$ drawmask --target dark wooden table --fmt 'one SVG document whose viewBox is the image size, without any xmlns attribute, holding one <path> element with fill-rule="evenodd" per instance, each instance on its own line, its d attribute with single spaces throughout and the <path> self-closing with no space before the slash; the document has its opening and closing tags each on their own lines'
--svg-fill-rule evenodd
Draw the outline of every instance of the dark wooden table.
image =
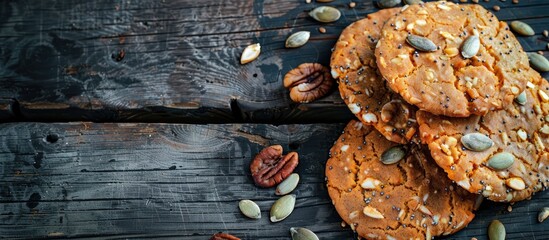
<svg viewBox="0 0 549 240">
<path fill-rule="evenodd" d="M 206 239 L 217 231 L 228 232 L 246 239 L 290 239 L 288 228 L 299 226 L 314 230 L 321 239 L 352 239 L 356 237 L 348 227 L 341 227 L 341 221 L 327 194 L 324 181 L 324 166 L 330 147 L 352 116 L 336 91 L 324 98 L 309 104 L 293 104 L 281 83 L 286 72 L 304 62 L 318 62 L 328 66 L 331 48 L 344 27 L 378 9 L 372 1 L 358 1 L 355 8 L 348 8 L 349 0 L 339 0 L 326 4 L 301 0 L 248 1 L 97 0 L 93 1 L 5 0 L 0 2 L 0 122 L 0 215 L 0 238 L 149 238 Z M 268 210 L 277 197 L 272 189 L 259 189 L 253 185 L 248 166 L 253 156 L 265 146 L 277 143 L 300 154 L 300 163 L 296 170 L 302 177 L 296 192 L 297 198 L 296 208 L 291 216 L 280 223 L 269 223 Z M 490 220 L 499 219 L 506 225 L 509 239 L 549 239 L 549 222 L 537 223 L 536 216 L 541 207 L 549 206 L 549 193 L 543 192 L 526 201 L 514 204 L 510 213 L 508 204 L 484 202 L 475 220 L 465 229 L 447 239 L 487 239 L 486 230 Z M 487 2 L 480 1 L 485 8 L 502 7 L 496 14 L 503 21 L 520 20 L 532 25 L 537 35 L 518 38 L 526 51 L 543 51 L 546 57 L 548 39 L 540 33 L 549 27 L 549 0 L 522 0 L 517 4 L 507 1 L 492 0 Z M 307 12 L 319 5 L 336 6 L 344 15 L 335 24 L 320 24 L 308 17 Z M 298 49 L 284 49 L 284 41 L 288 35 L 299 30 L 311 30 L 312 36 L 308 44 Z M 246 219 L 237 209 L 240 199 L 252 199 L 261 206 L 263 217 L 259 220 Z M 246 65 L 239 65 L 239 58 L 244 46 L 259 42 L 263 51 L 257 60 Z M 327 28 L 325 35 L 318 32 L 319 26 Z"/>
</svg>

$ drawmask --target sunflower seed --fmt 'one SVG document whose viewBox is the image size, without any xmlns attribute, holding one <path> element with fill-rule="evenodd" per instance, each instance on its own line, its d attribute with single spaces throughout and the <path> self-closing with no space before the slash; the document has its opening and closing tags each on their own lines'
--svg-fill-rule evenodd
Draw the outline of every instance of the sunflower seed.
<svg viewBox="0 0 549 240">
<path fill-rule="evenodd" d="M 480 42 L 479 37 L 475 35 L 471 35 L 464 41 L 462 45 L 461 52 L 462 56 L 467 59 L 472 57 L 476 55 L 478 52 L 480 48 Z"/>
<path fill-rule="evenodd" d="M 283 220 L 289 216 L 293 211 L 295 204 L 296 199 L 296 195 L 292 194 L 291 195 L 287 195 L 280 198 L 275 202 L 271 208 L 270 213 L 270 221 L 273 222 L 278 222 Z"/>
<path fill-rule="evenodd" d="M 381 157 L 381 161 L 385 164 L 387 165 L 396 163 L 405 157 L 406 153 L 404 148 L 401 146 L 393 146 L 382 153 Z"/>
<path fill-rule="evenodd" d="M 297 227 L 295 228 L 293 227 L 289 229 L 291 234 L 292 240 L 319 240 L 318 236 L 315 233 L 308 229 L 307 228 Z"/>
<path fill-rule="evenodd" d="M 417 50 L 422 51 L 436 51 L 437 47 L 432 41 L 427 38 L 415 35 L 409 35 L 407 36 L 406 41 L 413 47 Z"/>
<path fill-rule="evenodd" d="M 519 34 L 525 36 L 531 36 L 535 35 L 535 33 L 533 29 L 527 24 L 521 21 L 512 21 L 510 25 L 513 30 Z"/>
<path fill-rule="evenodd" d="M 515 102 L 521 105 L 525 105 L 527 101 L 527 96 L 525 91 L 522 92 L 522 93 L 518 95 L 515 99 Z"/>
<path fill-rule="evenodd" d="M 506 235 L 506 231 L 504 225 L 498 220 L 493 220 L 490 224 L 488 230 L 488 235 L 490 240 L 504 240 Z"/>
<path fill-rule="evenodd" d="M 490 138 L 483 134 L 479 133 L 470 133 L 461 137 L 461 142 L 465 148 L 466 148 L 472 151 L 479 152 L 486 150 L 493 146 L 493 142 Z"/>
<path fill-rule="evenodd" d="M 502 152 L 494 155 L 488 160 L 487 165 L 491 168 L 498 171 L 501 171 L 506 169 L 513 165 L 515 158 L 512 154 L 506 152 Z"/>
<path fill-rule="evenodd" d="M 300 31 L 290 35 L 287 39 L 285 43 L 285 47 L 288 48 L 295 48 L 300 47 L 306 44 L 309 39 L 310 35 L 310 32 L 308 31 Z"/>
<path fill-rule="evenodd" d="M 296 187 L 300 179 L 299 175 L 297 173 L 293 173 L 290 175 L 283 181 L 277 186 L 275 193 L 277 195 L 285 195 L 293 191 Z"/>
<path fill-rule="evenodd" d="M 365 208 L 364 206 L 363 212 L 366 216 L 377 219 L 384 219 L 384 217 L 381 212 L 380 212 L 376 209 L 370 206 L 366 206 Z"/>
<path fill-rule="evenodd" d="M 524 190 L 525 188 L 525 183 L 521 178 L 517 177 L 512 177 L 514 178 L 510 178 L 505 181 L 506 185 L 511 188 L 515 190 Z"/>
<path fill-rule="evenodd" d="M 241 64 L 245 64 L 250 62 L 254 60 L 258 57 L 260 53 L 261 47 L 259 43 L 255 43 L 257 44 L 253 44 L 246 47 L 243 52 L 240 60 Z"/>
<path fill-rule="evenodd" d="M 530 65 L 533 68 L 539 72 L 545 72 L 549 71 L 549 60 L 542 55 L 535 53 L 527 53 L 529 59 Z"/>
<path fill-rule="evenodd" d="M 424 3 L 423 1 L 419 0 L 404 0 L 404 4 L 411 5 L 420 4 Z"/>
<path fill-rule="evenodd" d="M 310 16 L 314 19 L 320 22 L 327 23 L 334 22 L 338 20 L 341 16 L 341 12 L 337 9 L 333 7 L 327 6 L 321 6 L 316 8 L 309 12 L 309 16 Z"/>
<path fill-rule="evenodd" d="M 548 216 L 549 218 L 549 207 L 545 207 L 543 208 L 542 208 L 538 215 L 538 220 L 540 223 L 544 221 Z"/>
<path fill-rule="evenodd" d="M 247 217 L 254 219 L 260 219 L 261 217 L 261 211 L 258 205 L 254 202 L 250 200 L 241 200 L 239 203 L 239 208 L 242 213 Z"/>
<path fill-rule="evenodd" d="M 391 8 L 396 6 L 400 4 L 401 2 L 401 0 L 379 0 L 377 3 L 378 7 L 383 8 Z"/>
</svg>

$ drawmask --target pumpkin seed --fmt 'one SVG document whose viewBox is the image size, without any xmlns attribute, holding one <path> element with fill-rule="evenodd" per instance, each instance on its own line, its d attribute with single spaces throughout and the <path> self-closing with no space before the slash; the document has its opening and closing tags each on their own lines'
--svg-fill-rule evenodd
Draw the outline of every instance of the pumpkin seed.
<svg viewBox="0 0 549 240">
<path fill-rule="evenodd" d="M 404 147 L 400 146 L 394 146 L 390 148 L 383 152 L 382 156 L 381 154 L 381 162 L 387 165 L 396 163 L 405 157 L 406 153 Z"/>
<path fill-rule="evenodd" d="M 295 204 L 296 199 L 296 195 L 292 194 L 291 195 L 287 195 L 280 198 L 275 202 L 271 208 L 270 213 L 270 221 L 273 222 L 278 222 L 283 220 L 289 216 L 293 211 Z"/>
<path fill-rule="evenodd" d="M 494 155 L 488 160 L 487 165 L 491 168 L 498 171 L 501 171 L 506 169 L 513 165 L 515 158 L 512 154 L 506 152 L 502 152 Z"/>
<path fill-rule="evenodd" d="M 531 26 L 521 21 L 512 21 L 510 25 L 513 30 L 519 34 L 525 36 L 531 36 L 535 35 L 535 33 Z"/>
<path fill-rule="evenodd" d="M 239 203 L 239 208 L 242 213 L 247 217 L 254 219 L 260 219 L 261 217 L 261 211 L 258 205 L 254 202 L 250 200 L 241 200 Z"/>
<path fill-rule="evenodd" d="M 461 137 L 461 142 L 465 148 L 466 148 L 472 151 L 479 152 L 486 150 L 493 146 L 493 142 L 490 138 L 483 134 L 479 133 L 470 133 Z"/>
<path fill-rule="evenodd" d="M 391 8 L 396 6 L 400 4 L 401 2 L 401 0 L 379 0 L 377 3 L 379 8 Z"/>
<path fill-rule="evenodd" d="M 549 71 L 549 60 L 542 55 L 535 53 L 527 53 L 529 59 L 530 65 L 533 68 L 539 72 L 544 72 Z"/>
<path fill-rule="evenodd" d="M 327 6 L 321 6 L 316 8 L 309 12 L 309 16 L 310 16 L 314 19 L 320 22 L 327 23 L 334 22 L 338 20 L 341 16 L 341 12 L 337 9 L 333 7 Z"/>
<path fill-rule="evenodd" d="M 480 42 L 479 37 L 475 35 L 471 35 L 464 41 L 462 45 L 461 52 L 462 56 L 466 59 L 470 58 L 476 55 L 478 52 L 480 48 Z"/>
<path fill-rule="evenodd" d="M 423 1 L 419 0 L 404 0 L 404 4 L 411 5 L 420 4 L 424 3 Z"/>
<path fill-rule="evenodd" d="M 287 39 L 285 43 L 285 47 L 288 48 L 295 48 L 300 47 L 304 45 L 308 42 L 310 36 L 310 32 L 308 31 L 300 31 L 290 35 Z"/>
<path fill-rule="evenodd" d="M 498 220 L 493 220 L 490 224 L 488 230 L 488 235 L 490 240 L 504 240 L 506 235 L 506 231 L 504 225 Z"/>
<path fill-rule="evenodd" d="M 549 218 L 549 207 L 545 207 L 539 212 L 538 216 L 538 220 L 540 223 L 544 221 L 548 216 Z"/>
<path fill-rule="evenodd" d="M 277 195 L 285 195 L 293 191 L 296 187 L 300 179 L 299 175 L 297 173 L 293 173 L 290 175 L 283 181 L 277 186 L 275 193 Z"/>
<path fill-rule="evenodd" d="M 318 236 L 315 233 L 308 229 L 307 228 L 297 227 L 295 228 L 293 227 L 289 229 L 292 237 L 292 240 L 319 240 Z"/>
<path fill-rule="evenodd" d="M 437 47 L 432 41 L 427 38 L 411 34 L 407 36 L 406 41 L 413 47 L 417 50 L 422 51 L 436 51 Z"/>
<path fill-rule="evenodd" d="M 259 43 L 255 43 L 257 44 L 253 44 L 246 47 L 243 52 L 240 60 L 241 64 L 245 64 L 250 62 L 254 60 L 258 57 L 260 53 L 261 47 Z"/>
<path fill-rule="evenodd" d="M 518 95 L 515 99 L 515 102 L 521 105 L 525 105 L 527 101 L 527 96 L 525 91 L 522 92 L 522 93 Z"/>
</svg>

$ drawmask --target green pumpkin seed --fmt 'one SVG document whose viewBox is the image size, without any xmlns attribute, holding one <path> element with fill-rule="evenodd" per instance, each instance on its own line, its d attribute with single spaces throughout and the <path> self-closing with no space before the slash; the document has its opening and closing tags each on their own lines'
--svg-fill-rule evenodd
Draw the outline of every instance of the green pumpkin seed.
<svg viewBox="0 0 549 240">
<path fill-rule="evenodd" d="M 531 36 L 535 35 L 535 33 L 531 26 L 521 21 L 512 21 L 510 25 L 512 29 L 513 30 L 517 33 L 524 36 Z"/>
<path fill-rule="evenodd" d="M 535 53 L 527 53 L 529 59 L 530 65 L 533 68 L 539 72 L 545 72 L 549 71 L 549 60 L 542 55 Z"/>
<path fill-rule="evenodd" d="M 278 222 L 283 220 L 289 216 L 293 211 L 294 207 L 295 207 L 296 195 L 292 194 L 291 195 L 287 195 L 280 198 L 275 202 L 271 208 L 270 213 L 270 221 L 273 222 Z"/>
<path fill-rule="evenodd" d="M 296 228 L 293 227 L 289 229 L 291 234 L 292 240 L 319 240 L 318 236 L 315 233 L 308 229 L 300 227 L 296 227 Z"/>
<path fill-rule="evenodd" d="M 472 151 L 479 152 L 486 150 L 493 146 L 493 142 L 490 138 L 483 134 L 479 133 L 470 133 L 461 137 L 461 142 L 465 148 L 466 148 Z"/>
<path fill-rule="evenodd" d="M 514 163 L 515 159 L 515 157 L 511 154 L 506 152 L 502 152 L 494 155 L 488 160 L 487 165 L 491 168 L 498 171 L 504 170 L 510 167 Z"/>
<path fill-rule="evenodd" d="M 285 43 L 285 47 L 288 48 L 295 48 L 300 47 L 306 44 L 308 41 L 310 37 L 310 32 L 308 31 L 300 31 L 295 33 L 294 33 L 288 37 Z"/>
<path fill-rule="evenodd" d="M 419 0 L 404 0 L 404 4 L 411 5 L 420 4 L 424 3 L 423 1 Z"/>
<path fill-rule="evenodd" d="M 400 4 L 401 2 L 401 0 L 379 0 L 377 3 L 379 8 L 391 8 L 396 6 Z"/>
<path fill-rule="evenodd" d="M 521 105 L 525 105 L 527 101 L 527 96 L 525 91 L 522 92 L 522 93 L 518 95 L 515 99 L 515 102 Z"/>
<path fill-rule="evenodd" d="M 327 23 L 334 22 L 338 20 L 341 16 L 341 12 L 337 9 L 333 7 L 327 6 L 321 6 L 316 8 L 309 12 L 309 16 L 310 16 L 314 19 L 320 22 Z"/>
<path fill-rule="evenodd" d="M 480 48 L 480 41 L 478 36 L 474 35 L 470 36 L 464 41 L 462 45 L 461 52 L 462 56 L 466 59 L 470 58 L 476 55 L 478 52 Z"/>
<path fill-rule="evenodd" d="M 382 156 L 381 154 L 381 159 L 382 163 L 387 164 L 385 165 L 393 164 L 398 162 L 405 157 L 406 153 L 404 147 L 400 146 L 395 146 L 390 148 L 383 152 Z"/>
<path fill-rule="evenodd" d="M 545 207 L 539 212 L 538 216 L 538 220 L 540 223 L 544 221 L 548 216 L 549 218 L 549 207 Z"/>
<path fill-rule="evenodd" d="M 490 224 L 488 230 L 488 235 L 490 240 L 504 240 L 506 236 L 506 231 L 504 225 L 498 220 L 493 220 Z"/>
<path fill-rule="evenodd" d="M 247 217 L 254 219 L 260 219 L 261 217 L 261 211 L 258 205 L 254 202 L 250 200 L 241 200 L 239 203 L 239 208 L 242 213 Z"/>
<path fill-rule="evenodd" d="M 293 191 L 296 187 L 300 179 L 298 174 L 297 173 L 293 173 L 290 175 L 283 181 L 277 186 L 275 193 L 277 195 L 285 195 Z"/>
<path fill-rule="evenodd" d="M 407 36 L 406 41 L 413 47 L 417 50 L 422 51 L 436 51 L 437 47 L 432 41 L 427 38 L 411 34 Z"/>
</svg>

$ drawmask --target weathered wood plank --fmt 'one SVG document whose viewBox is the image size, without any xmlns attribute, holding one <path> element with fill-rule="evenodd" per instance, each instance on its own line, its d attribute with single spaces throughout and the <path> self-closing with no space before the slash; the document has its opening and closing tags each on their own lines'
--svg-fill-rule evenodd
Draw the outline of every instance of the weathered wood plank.
<svg viewBox="0 0 549 240">
<path fill-rule="evenodd" d="M 294 104 L 289 100 L 287 91 L 282 86 L 282 77 L 289 70 L 304 62 L 319 62 L 328 66 L 330 50 L 343 28 L 369 13 L 377 10 L 373 2 L 358 2 L 357 7 L 350 9 L 347 1 L 336 1 L 329 4 L 342 10 L 343 16 L 337 23 L 320 25 L 306 15 L 309 10 L 323 4 L 292 0 L 268 1 L 164 1 L 142 0 L 129 2 L 100 0 L 92 1 L 11 1 L 0 2 L 0 99 L 12 99 L 18 102 L 18 117 L 28 120 L 64 121 L 73 120 L 112 121 L 212 122 L 217 123 L 246 121 L 276 123 L 319 122 L 343 122 L 352 118 L 336 91 L 328 97 L 311 104 Z M 531 37 L 520 37 L 520 41 L 527 51 L 545 50 L 548 40 L 539 34 L 549 23 L 549 2 L 541 0 L 521 0 L 519 4 L 496 1 L 480 3 L 489 8 L 496 4 L 503 8 L 495 14 L 503 20 L 521 19 L 531 24 L 539 35 Z M 312 31 L 311 42 L 299 49 L 284 49 L 284 40 L 289 34 L 299 30 Z M 247 45 L 256 42 L 262 43 L 262 54 L 255 62 L 242 66 L 238 62 L 241 51 Z M 318 32 L 318 26 L 325 26 L 328 32 L 324 35 Z"/>
<path fill-rule="evenodd" d="M 34 123 L 7 123 L 0 125 L 0 221 L 0 233 L 7 238 L 38 238 L 51 236 L 102 238 L 147 238 L 204 239 L 218 231 L 230 232 L 245 239 L 289 239 L 289 227 L 300 226 L 312 229 L 323 239 L 353 239 L 352 230 L 340 226 L 341 221 L 328 196 L 324 181 L 324 167 L 329 149 L 343 128 L 343 124 L 291 125 L 282 126 L 241 124 L 223 125 L 123 124 L 62 123 L 56 124 Z M 296 210 L 290 217 L 279 223 L 270 223 L 267 216 L 270 207 L 277 198 L 273 189 L 261 189 L 254 186 L 249 171 L 249 163 L 252 157 L 265 146 L 280 143 L 287 151 L 294 150 L 300 154 L 300 162 L 296 170 L 301 176 L 301 182 L 295 192 L 298 197 Z M 511 213 L 506 212 L 507 205 L 485 202 L 469 227 L 448 239 L 486 239 L 486 228 L 491 219 L 500 219 L 507 227 L 509 239 L 549 239 L 548 223 L 539 224 L 535 220 L 538 210 L 547 204 L 549 193 L 536 194 L 531 200 L 515 204 Z M 241 215 L 237 206 L 240 199 L 251 199 L 257 202 L 262 210 L 263 217 L 259 220 L 250 220 Z"/>
</svg>

